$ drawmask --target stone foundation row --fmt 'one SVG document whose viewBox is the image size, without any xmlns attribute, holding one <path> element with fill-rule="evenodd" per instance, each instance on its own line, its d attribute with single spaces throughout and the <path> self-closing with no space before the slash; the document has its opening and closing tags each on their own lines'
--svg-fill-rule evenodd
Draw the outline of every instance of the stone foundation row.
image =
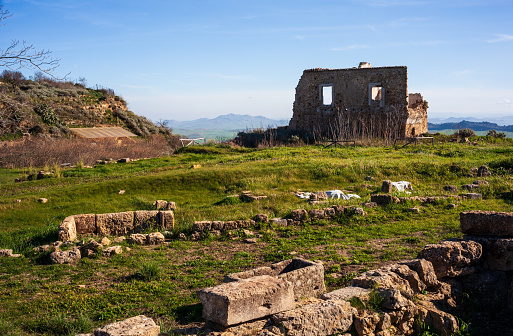
<svg viewBox="0 0 513 336">
<path fill-rule="evenodd" d="M 157 228 L 163 230 L 170 230 L 174 228 L 174 212 L 170 210 L 162 211 L 151 211 L 142 210 L 138 211 L 131 211 L 115 213 L 99 214 L 81 214 L 66 217 L 59 226 L 58 236 L 60 241 L 73 241 L 77 239 L 77 234 L 94 234 L 104 236 L 118 236 L 140 232 L 146 229 L 153 228 Z"/>
</svg>

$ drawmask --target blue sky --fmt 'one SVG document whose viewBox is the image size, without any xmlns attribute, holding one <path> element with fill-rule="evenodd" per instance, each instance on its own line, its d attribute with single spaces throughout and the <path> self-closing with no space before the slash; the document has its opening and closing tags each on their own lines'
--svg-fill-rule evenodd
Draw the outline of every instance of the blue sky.
<svg viewBox="0 0 513 336">
<path fill-rule="evenodd" d="M 37 48 L 51 50 L 54 57 L 61 59 L 58 76 L 70 72 L 69 79 L 85 77 L 89 86 L 97 84 L 111 88 L 128 101 L 130 110 L 154 120 L 164 119 L 187 120 L 229 113 L 261 115 L 276 119 L 291 118 L 295 87 L 304 69 L 315 68 L 350 68 L 365 60 L 375 66 L 407 65 L 410 92 L 420 92 L 429 103 L 428 116 L 438 118 L 473 116 L 479 118 L 513 115 L 513 0 L 212 0 L 122 0 L 0 0 L 12 15 L 0 28 L 0 49 L 8 45 L 12 39 L 26 40 Z M 23 71 L 27 77 L 34 71 Z"/>
</svg>

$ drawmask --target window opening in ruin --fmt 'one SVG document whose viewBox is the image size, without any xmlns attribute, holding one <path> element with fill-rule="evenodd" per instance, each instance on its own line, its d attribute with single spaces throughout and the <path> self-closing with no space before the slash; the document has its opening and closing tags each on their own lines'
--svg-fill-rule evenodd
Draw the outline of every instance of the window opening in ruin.
<svg viewBox="0 0 513 336">
<path fill-rule="evenodd" d="M 331 106 L 333 103 L 333 85 L 329 84 L 330 85 L 322 85 L 321 84 L 320 89 L 322 104 L 326 106 Z"/>
<path fill-rule="evenodd" d="M 371 106 L 376 104 L 376 102 L 380 104 L 378 105 L 382 107 L 384 106 L 384 89 L 381 85 L 381 83 L 370 83 L 369 86 L 369 105 Z"/>
</svg>

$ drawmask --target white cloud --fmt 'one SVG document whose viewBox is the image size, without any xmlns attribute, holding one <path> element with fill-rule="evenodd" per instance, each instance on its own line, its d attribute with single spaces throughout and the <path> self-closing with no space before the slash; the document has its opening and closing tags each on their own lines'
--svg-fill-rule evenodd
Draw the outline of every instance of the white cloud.
<svg viewBox="0 0 513 336">
<path fill-rule="evenodd" d="M 501 105 L 504 105 L 513 107 L 513 99 L 503 98 L 499 100 L 498 101 L 497 103 Z"/>
<path fill-rule="evenodd" d="M 498 36 L 497 38 L 486 41 L 489 43 L 493 43 L 509 41 L 513 41 L 513 35 L 503 34 L 499 34 L 496 36 Z"/>
</svg>

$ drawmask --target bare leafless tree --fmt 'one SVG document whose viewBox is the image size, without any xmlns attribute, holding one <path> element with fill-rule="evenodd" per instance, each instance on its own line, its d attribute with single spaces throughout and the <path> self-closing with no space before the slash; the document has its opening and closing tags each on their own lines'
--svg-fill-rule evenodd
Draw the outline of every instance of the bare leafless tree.
<svg viewBox="0 0 513 336">
<path fill-rule="evenodd" d="M 26 42 L 27 41 L 11 40 L 11 44 L 4 49 L 0 49 L 0 67 L 4 67 L 13 70 L 18 70 L 22 68 L 39 70 L 55 79 L 60 79 L 55 76 L 54 71 L 59 65 L 60 59 L 51 58 L 51 51 L 43 49 L 38 51 L 33 45 Z M 0 26 L 3 25 L 3 21 L 9 18 L 12 15 L 0 3 Z"/>
</svg>

